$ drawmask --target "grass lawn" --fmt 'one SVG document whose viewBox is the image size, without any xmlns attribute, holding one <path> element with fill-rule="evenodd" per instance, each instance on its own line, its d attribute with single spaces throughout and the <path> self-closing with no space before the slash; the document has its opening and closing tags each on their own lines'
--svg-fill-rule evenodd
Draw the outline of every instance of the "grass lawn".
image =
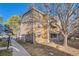
<svg viewBox="0 0 79 59">
<path fill-rule="evenodd" d="M 68 54 L 57 50 L 57 49 L 50 47 L 38 44 L 37 45 L 33 45 L 33 44 L 29 42 L 25 42 L 25 43 L 21 41 L 18 41 L 28 52 L 29 53 L 33 56 L 53 56 L 51 55 L 56 56 L 71 56 Z"/>
<path fill-rule="evenodd" d="M 11 56 L 12 54 L 12 49 L 8 49 L 10 50 L 0 50 L 0 56 Z M 7 47 L 8 43 L 4 41 L 0 41 L 0 47 Z M 11 46 L 11 43 L 10 44 Z"/>
<path fill-rule="evenodd" d="M 5 47 L 9 44 L 8 43 L 4 41 L 0 41 L 0 47 Z M 10 44 L 11 46 L 11 43 Z"/>
<path fill-rule="evenodd" d="M 8 50 L 1 50 L 0 52 L 0 56 L 12 56 L 12 50 L 10 49 Z"/>
</svg>

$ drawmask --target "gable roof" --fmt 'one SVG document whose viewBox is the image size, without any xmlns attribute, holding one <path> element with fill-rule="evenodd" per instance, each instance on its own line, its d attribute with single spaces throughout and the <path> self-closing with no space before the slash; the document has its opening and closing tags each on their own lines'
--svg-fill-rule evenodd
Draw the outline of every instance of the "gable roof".
<svg viewBox="0 0 79 59">
<path fill-rule="evenodd" d="M 27 12 L 22 15 L 22 19 L 25 15 L 28 15 L 31 11 L 32 13 L 32 10 L 38 11 L 37 12 L 42 14 L 43 15 L 47 15 L 47 14 L 41 11 L 34 7 L 31 7 Z M 60 23 L 60 22 L 57 16 L 50 16 L 51 20 L 52 18 L 53 20 L 53 22 L 57 22 Z M 56 19 L 53 19 L 54 17 Z"/>
<path fill-rule="evenodd" d="M 47 14 L 43 12 L 34 7 L 32 7 L 28 10 L 30 11 L 28 11 L 22 15 L 22 19 L 25 15 L 29 14 L 32 10 L 38 11 L 37 12 L 42 14 L 45 15 Z"/>
<path fill-rule="evenodd" d="M 34 10 L 44 15 L 45 15 L 45 13 L 41 11 L 34 7 L 32 7 L 31 10 L 33 9 Z"/>
</svg>

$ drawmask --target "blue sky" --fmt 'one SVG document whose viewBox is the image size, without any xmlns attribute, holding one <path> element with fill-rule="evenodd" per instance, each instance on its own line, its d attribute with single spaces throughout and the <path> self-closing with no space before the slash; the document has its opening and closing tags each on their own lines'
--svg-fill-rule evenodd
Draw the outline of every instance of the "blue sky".
<svg viewBox="0 0 79 59">
<path fill-rule="evenodd" d="M 33 5 L 30 3 L 0 3 L 0 16 L 2 16 L 5 23 L 11 16 L 16 15 L 21 16 L 22 15 L 29 10 L 29 8 Z M 33 6 L 35 7 L 41 11 L 45 12 L 46 10 L 43 4 L 38 3 Z M 54 14 L 54 13 L 53 12 L 53 14 Z"/>
<path fill-rule="evenodd" d="M 2 16 L 5 23 L 11 16 L 15 15 L 19 15 L 18 16 L 22 15 L 29 10 L 29 8 L 33 5 L 30 3 L 0 3 L 0 16 Z M 38 3 L 35 5 L 34 6 L 41 11 L 45 11 L 43 5 Z"/>
<path fill-rule="evenodd" d="M 5 23 L 11 16 L 16 15 L 20 16 L 23 15 L 26 11 L 27 13 L 28 9 L 33 5 L 30 3 L 0 3 L 0 16 L 2 16 Z M 45 12 L 46 10 L 43 4 L 41 4 L 37 3 L 36 5 L 35 3 L 35 7 L 41 11 Z M 50 7 L 55 11 L 56 8 L 54 7 L 56 7 L 53 3 L 53 7 Z M 55 15 L 57 13 L 54 12 L 51 14 Z"/>
<path fill-rule="evenodd" d="M 0 2 L 0 16 L 2 16 L 5 23 L 12 15 L 21 15 L 28 11 L 28 10 L 31 5 L 32 4 L 22 3 L 3 3 L 1 4 Z"/>
</svg>

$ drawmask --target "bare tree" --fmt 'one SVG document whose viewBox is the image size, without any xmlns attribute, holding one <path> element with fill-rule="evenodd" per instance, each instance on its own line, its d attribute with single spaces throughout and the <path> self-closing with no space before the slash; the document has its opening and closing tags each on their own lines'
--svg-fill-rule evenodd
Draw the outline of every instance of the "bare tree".
<svg viewBox="0 0 79 59">
<path fill-rule="evenodd" d="M 79 16 L 79 9 L 78 4 L 65 3 L 61 4 L 55 4 L 57 3 L 53 4 L 48 4 L 49 6 L 48 7 L 50 8 L 47 8 L 51 10 L 48 12 L 52 13 L 50 14 L 55 13 L 55 16 L 57 16 L 59 21 L 61 22 L 61 26 L 59 26 L 60 30 L 60 31 L 62 34 L 64 38 L 64 46 L 67 47 L 67 39 L 70 34 L 71 33 L 72 33 L 78 29 L 76 29 L 78 26 L 76 21 Z M 54 17 L 53 19 L 55 19 Z"/>
</svg>

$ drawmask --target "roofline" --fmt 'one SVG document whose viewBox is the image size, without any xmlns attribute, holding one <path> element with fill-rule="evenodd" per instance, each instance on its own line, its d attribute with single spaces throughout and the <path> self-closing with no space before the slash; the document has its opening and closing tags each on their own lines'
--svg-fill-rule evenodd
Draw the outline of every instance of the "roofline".
<svg viewBox="0 0 79 59">
<path fill-rule="evenodd" d="M 31 7 L 28 11 L 23 14 L 22 17 L 23 19 L 24 15 L 28 14 L 26 15 L 28 15 L 29 11 L 30 13 L 32 9 L 44 15 L 45 15 L 47 14 L 39 10 L 34 7 Z"/>
<path fill-rule="evenodd" d="M 34 7 L 30 8 L 33 9 L 42 14 L 44 15 L 47 14 L 43 12 Z"/>
</svg>

